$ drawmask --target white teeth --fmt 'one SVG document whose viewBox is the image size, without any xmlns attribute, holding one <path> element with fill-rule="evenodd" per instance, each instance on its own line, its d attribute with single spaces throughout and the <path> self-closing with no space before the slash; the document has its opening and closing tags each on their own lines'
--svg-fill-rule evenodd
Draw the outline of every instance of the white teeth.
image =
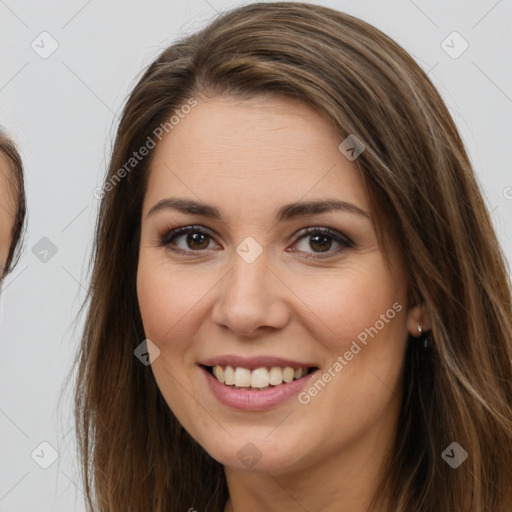
<svg viewBox="0 0 512 512">
<path fill-rule="evenodd" d="M 292 382 L 294 379 L 294 369 L 290 367 L 286 367 L 283 371 L 283 381 L 287 383 Z"/>
<path fill-rule="evenodd" d="M 225 381 L 224 372 L 221 366 L 216 366 L 214 367 L 213 368 L 213 372 L 215 376 L 219 381 L 223 383 Z"/>
<path fill-rule="evenodd" d="M 251 387 L 260 388 L 267 387 L 269 384 L 269 374 L 267 368 L 259 368 L 252 371 L 251 376 Z"/>
<path fill-rule="evenodd" d="M 278 385 L 282 383 L 283 379 L 282 377 L 283 377 L 281 368 L 277 367 L 272 367 L 270 371 L 269 378 L 269 383 L 272 385 Z"/>
<path fill-rule="evenodd" d="M 235 373 L 234 369 L 230 366 L 226 366 L 225 370 L 224 371 L 224 383 L 227 385 L 234 385 L 235 383 L 235 379 L 234 377 Z"/>
<path fill-rule="evenodd" d="M 301 368 L 295 369 L 291 367 L 271 367 L 270 370 L 264 367 L 258 368 L 252 371 L 246 368 L 226 366 L 224 370 L 222 366 L 217 365 L 212 368 L 213 375 L 217 378 L 218 381 L 229 386 L 235 386 L 238 388 L 251 388 L 260 389 L 291 382 L 300 378 L 307 374 L 308 368 Z"/>
<path fill-rule="evenodd" d="M 234 382 L 235 386 L 240 387 L 251 387 L 251 372 L 249 369 L 237 367 L 235 370 L 234 378 Z"/>
</svg>

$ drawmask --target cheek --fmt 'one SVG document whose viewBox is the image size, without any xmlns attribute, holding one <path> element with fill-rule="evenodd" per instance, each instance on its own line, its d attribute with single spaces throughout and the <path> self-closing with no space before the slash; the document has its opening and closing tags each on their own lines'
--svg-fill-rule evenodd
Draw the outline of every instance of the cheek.
<svg viewBox="0 0 512 512">
<path fill-rule="evenodd" d="M 137 292 L 140 311 L 146 337 L 158 345 L 162 356 L 183 353 L 191 348 L 191 342 L 197 334 L 198 328 L 204 320 L 202 303 L 208 298 L 204 296 L 215 286 L 219 279 L 211 272 L 205 272 L 200 275 L 192 264 L 188 270 L 182 266 L 178 269 L 159 257 L 143 252 L 140 257 L 137 275 Z M 176 362 L 175 358 L 169 357 L 169 363 Z"/>
<path fill-rule="evenodd" d="M 137 276 L 137 291 L 139 306 L 146 336 L 160 346 L 179 321 L 191 308 L 193 304 L 193 297 L 189 297 L 188 293 L 189 287 L 184 285 L 184 281 L 179 279 L 175 274 L 170 278 L 171 273 L 166 271 L 165 266 L 141 254 Z"/>
<path fill-rule="evenodd" d="M 404 309 L 404 294 L 399 280 L 394 279 L 380 257 L 371 257 L 362 265 L 337 269 L 335 273 L 317 271 L 316 275 L 285 275 L 285 280 L 293 284 L 293 294 L 297 299 L 292 314 L 329 353 L 339 353 L 349 349 L 353 340 L 363 341 L 375 338 L 375 327 L 383 336 L 394 331 L 404 332 L 405 321 L 400 322 L 403 316 L 398 314 L 398 309 Z M 204 318 L 208 291 L 214 293 L 215 284 L 219 282 L 218 275 L 211 271 L 199 272 L 192 264 L 189 269 L 182 265 L 179 269 L 142 250 L 137 277 L 137 288 L 139 304 L 146 336 L 160 346 L 174 353 L 180 352 L 187 347 Z"/>
<path fill-rule="evenodd" d="M 8 212 L 0 206 L 0 269 L 4 266 L 7 260 L 8 254 L 10 247 L 12 241 L 11 234 L 13 227 L 13 217 L 9 216 Z"/>
<path fill-rule="evenodd" d="M 141 254 L 137 275 L 137 292 L 140 312 L 146 337 L 158 346 L 160 353 L 151 366 L 155 379 L 168 406 L 184 425 L 193 425 L 194 414 L 201 418 L 196 410 L 197 402 L 191 398 L 191 377 L 193 377 L 194 361 L 190 351 L 191 347 L 190 339 L 194 339 L 194 332 L 197 328 L 198 322 L 194 317 L 194 307 L 205 293 L 190 285 L 190 276 L 177 272 L 148 255 Z"/>
<path fill-rule="evenodd" d="M 294 291 L 310 312 L 302 318 L 309 318 L 311 323 L 307 327 L 328 352 L 340 354 L 350 349 L 353 340 L 359 340 L 362 344 L 378 335 L 379 339 L 401 337 L 405 334 L 405 293 L 402 280 L 395 279 L 384 264 L 381 258 L 371 258 L 367 264 L 351 268 L 345 268 L 334 275 L 326 274 L 314 280 L 298 280 Z"/>
</svg>

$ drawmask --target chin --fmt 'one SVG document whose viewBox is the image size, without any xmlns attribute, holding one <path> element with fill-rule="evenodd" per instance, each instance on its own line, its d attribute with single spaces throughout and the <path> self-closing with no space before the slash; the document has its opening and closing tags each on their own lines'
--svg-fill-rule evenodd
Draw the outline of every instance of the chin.
<svg viewBox="0 0 512 512">
<path fill-rule="evenodd" d="M 227 468 L 258 473 L 285 474 L 299 469 L 307 455 L 297 451 L 297 447 L 303 448 L 304 446 L 300 439 L 296 439 L 292 436 L 285 433 L 280 436 L 269 435 L 270 429 L 265 429 L 265 433 L 252 434 L 249 432 L 231 437 L 227 434 L 221 438 L 215 439 L 209 438 L 203 442 L 198 441 L 209 455 Z"/>
</svg>

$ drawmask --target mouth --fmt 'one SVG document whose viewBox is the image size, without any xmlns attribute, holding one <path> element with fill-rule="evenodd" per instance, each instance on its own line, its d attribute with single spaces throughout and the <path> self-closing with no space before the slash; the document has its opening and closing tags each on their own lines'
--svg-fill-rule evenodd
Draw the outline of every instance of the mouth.
<svg viewBox="0 0 512 512">
<path fill-rule="evenodd" d="M 303 379 L 318 369 L 318 367 L 302 367 L 294 368 L 290 366 L 262 366 L 257 368 L 251 369 L 243 367 L 226 365 L 216 365 L 212 366 L 200 365 L 206 371 L 218 382 L 228 388 L 235 390 L 255 391 L 259 392 L 280 387 L 286 384 Z"/>
</svg>

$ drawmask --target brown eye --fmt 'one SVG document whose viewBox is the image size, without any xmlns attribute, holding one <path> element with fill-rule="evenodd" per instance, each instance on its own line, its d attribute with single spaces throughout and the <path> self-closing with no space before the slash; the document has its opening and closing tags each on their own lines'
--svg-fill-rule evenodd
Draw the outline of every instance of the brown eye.
<svg viewBox="0 0 512 512">
<path fill-rule="evenodd" d="M 202 249 L 207 248 L 209 235 L 197 232 L 194 232 L 186 234 L 186 243 L 189 248 L 194 249 Z M 205 243 L 206 240 L 206 245 Z"/>
<path fill-rule="evenodd" d="M 354 247 L 354 243 L 350 239 L 338 232 L 326 227 L 312 227 L 305 230 L 298 236 L 294 245 L 299 243 L 304 245 L 298 252 L 303 252 L 310 255 L 306 258 L 319 259 L 336 255 L 349 248 Z M 166 247 L 175 252 L 186 255 L 195 252 L 201 252 L 209 247 L 211 241 L 213 241 L 212 235 L 203 229 L 197 226 L 186 226 L 174 229 L 170 231 L 161 238 L 160 246 Z M 183 238 L 184 241 L 181 246 L 176 242 Z M 332 250 L 333 243 L 339 245 Z M 320 254 L 326 253 L 325 257 Z M 296 251 L 294 248 L 292 252 Z M 305 242 L 309 239 L 308 243 Z"/>
<path fill-rule="evenodd" d="M 321 235 L 315 235 L 310 238 L 310 247 L 313 249 L 318 248 L 319 252 L 324 252 L 329 250 L 332 244 L 332 240 L 329 236 Z"/>
<path fill-rule="evenodd" d="M 309 253 L 308 249 L 312 250 L 313 254 L 305 257 L 314 258 L 323 258 L 338 254 L 346 249 L 354 247 L 354 243 L 350 239 L 338 232 L 329 228 L 323 227 L 311 227 L 313 228 L 308 228 L 300 234 L 297 239 L 296 245 L 302 244 L 302 248 L 298 248 L 300 252 Z M 327 253 L 326 256 L 316 256 L 315 253 Z M 333 242 L 339 246 L 333 250 L 331 250 Z"/>
<path fill-rule="evenodd" d="M 160 245 L 163 246 L 176 246 L 168 248 L 183 253 L 194 251 L 200 251 L 208 248 L 209 244 L 212 239 L 211 235 L 207 232 L 194 226 L 186 226 L 188 227 L 183 227 L 172 230 L 165 235 L 161 240 Z M 176 241 L 184 238 L 184 244 L 180 247 Z"/>
</svg>

